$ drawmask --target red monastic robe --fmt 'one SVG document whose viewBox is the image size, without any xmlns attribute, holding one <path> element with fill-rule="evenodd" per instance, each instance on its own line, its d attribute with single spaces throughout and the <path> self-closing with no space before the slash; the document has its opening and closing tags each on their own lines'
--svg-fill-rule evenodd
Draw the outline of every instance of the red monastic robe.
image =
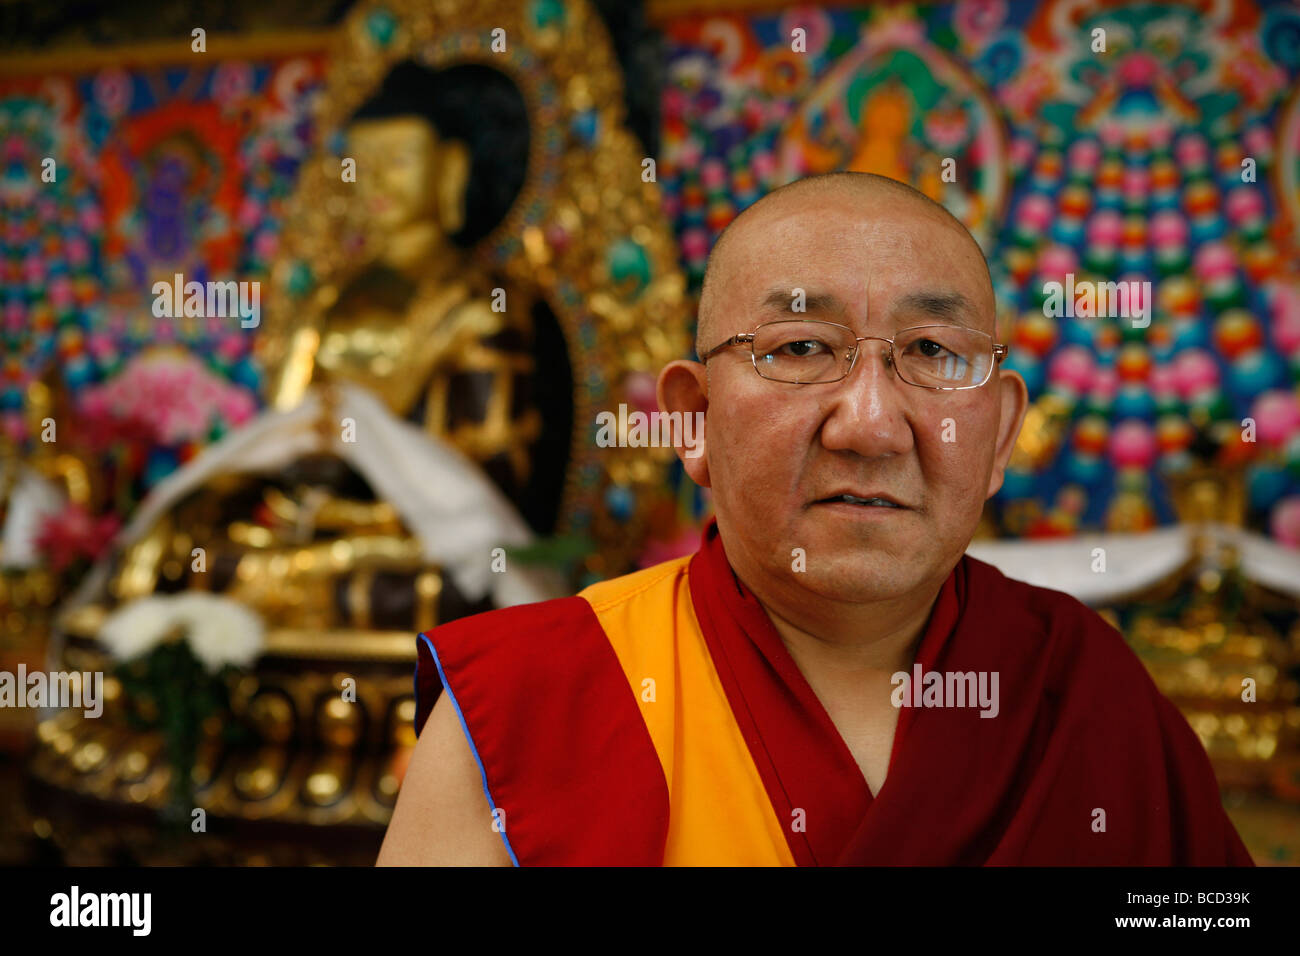
<svg viewBox="0 0 1300 956">
<path fill-rule="evenodd" d="M 941 590 L 917 650 L 920 672 L 999 674 L 997 714 L 977 706 L 914 706 L 924 700 L 905 691 L 885 781 L 875 795 L 759 603 L 730 568 L 715 522 L 710 522 L 698 553 L 590 587 L 577 596 L 463 618 L 418 636 L 417 733 L 442 689 L 448 689 L 479 765 L 488 806 L 504 811 L 502 837 L 515 864 L 676 865 L 1056 865 L 1060 864 L 1251 865 L 1249 855 L 1224 812 L 1207 754 L 1181 714 L 1161 694 L 1118 632 L 1078 601 L 1061 593 L 1010 580 L 988 564 L 963 556 Z"/>
</svg>

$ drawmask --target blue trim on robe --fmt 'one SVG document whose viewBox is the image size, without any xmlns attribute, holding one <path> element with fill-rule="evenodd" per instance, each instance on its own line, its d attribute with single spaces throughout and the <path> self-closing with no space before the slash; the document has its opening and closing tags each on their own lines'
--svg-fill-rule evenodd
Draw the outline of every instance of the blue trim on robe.
<svg viewBox="0 0 1300 956">
<path fill-rule="evenodd" d="M 452 704 L 481 775 L 482 787 L 490 809 L 494 812 L 496 807 L 489 789 L 486 772 L 459 704 L 447 680 L 436 650 L 426 634 L 422 633 L 417 636 L 424 642 L 430 651 L 442 685 Z M 514 867 L 519 867 L 520 863 L 510 843 L 505 828 L 499 832 Z M 416 691 L 417 715 L 419 710 L 418 697 L 418 663 L 417 665 Z"/>
</svg>

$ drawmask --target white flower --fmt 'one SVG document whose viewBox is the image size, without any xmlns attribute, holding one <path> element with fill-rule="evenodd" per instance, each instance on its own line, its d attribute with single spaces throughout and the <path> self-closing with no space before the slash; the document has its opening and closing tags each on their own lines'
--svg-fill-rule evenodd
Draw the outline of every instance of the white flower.
<svg viewBox="0 0 1300 956">
<path fill-rule="evenodd" d="M 232 599 L 203 591 L 189 591 L 174 596 L 172 600 L 176 615 L 186 627 L 186 636 L 192 651 L 209 672 L 215 672 L 226 664 L 247 668 L 259 656 L 264 646 L 264 628 L 260 617 L 246 606 Z"/>
<path fill-rule="evenodd" d="M 158 595 L 137 599 L 110 613 L 101 630 L 100 639 L 116 659 L 127 660 L 146 654 L 174 630 L 180 629 L 195 656 L 209 672 L 216 673 L 225 663 L 247 668 L 264 648 L 264 626 L 259 616 L 241 603 L 223 596 L 200 591 L 189 591 L 174 595 Z"/>
<path fill-rule="evenodd" d="M 160 642 L 174 626 L 169 597 L 152 596 L 135 600 L 117 609 L 108 616 L 98 637 L 108 648 L 113 657 L 119 660 L 128 660 L 145 654 Z"/>
</svg>

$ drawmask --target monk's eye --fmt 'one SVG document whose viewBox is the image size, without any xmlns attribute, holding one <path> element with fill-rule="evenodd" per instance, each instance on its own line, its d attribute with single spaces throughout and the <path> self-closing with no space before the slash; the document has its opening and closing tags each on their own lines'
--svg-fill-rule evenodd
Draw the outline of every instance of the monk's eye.
<svg viewBox="0 0 1300 956">
<path fill-rule="evenodd" d="M 915 347 L 923 357 L 932 358 L 937 357 L 945 351 L 944 346 L 929 339 L 924 339 L 915 344 Z"/>
<path fill-rule="evenodd" d="M 827 344 L 815 339 L 807 339 L 789 342 L 781 346 L 777 353 L 782 357 L 801 358 L 819 356 L 829 352 L 830 348 Z"/>
</svg>

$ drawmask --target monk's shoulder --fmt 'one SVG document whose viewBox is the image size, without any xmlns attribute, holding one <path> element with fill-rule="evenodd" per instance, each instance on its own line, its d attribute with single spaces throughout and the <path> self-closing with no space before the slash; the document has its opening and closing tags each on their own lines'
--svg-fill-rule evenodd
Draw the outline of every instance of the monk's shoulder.
<svg viewBox="0 0 1300 956">
<path fill-rule="evenodd" d="M 596 625 L 588 604 L 575 596 L 493 610 L 459 618 L 416 635 L 417 660 L 415 674 L 416 733 L 420 733 L 442 691 L 450 685 L 453 696 L 484 701 L 512 698 L 531 681 L 546 677 L 549 670 L 563 668 L 563 636 L 589 631 Z"/>
<path fill-rule="evenodd" d="M 592 644 L 600 629 L 588 602 L 577 595 L 493 610 L 453 620 L 418 635 L 417 641 L 421 668 L 427 656 L 439 671 L 491 675 L 496 682 L 549 676 L 550 672 L 562 670 L 573 656 Z"/>
<path fill-rule="evenodd" d="M 1034 655 L 1036 659 L 1047 662 L 1050 682 L 1055 685 L 1105 682 L 1112 693 L 1118 689 L 1149 691 L 1155 689 L 1143 664 L 1119 631 L 1094 610 L 1067 593 L 1008 578 L 994 566 L 968 557 L 970 592 L 980 612 L 993 618 L 1013 653 Z"/>
<path fill-rule="evenodd" d="M 690 606 L 689 581 L 690 556 L 685 556 L 590 586 L 578 594 L 591 605 L 592 612 L 623 665 L 635 669 L 670 652 L 674 634 L 685 625 L 682 615 Z"/>
<path fill-rule="evenodd" d="M 510 821 L 508 842 L 516 860 L 524 864 L 561 865 L 576 862 L 610 865 L 617 861 L 643 863 L 661 860 L 667 824 L 667 791 L 663 771 L 631 688 L 602 622 L 587 597 L 576 596 L 503 609 L 461 619 L 420 635 L 420 659 L 416 679 L 417 731 L 432 711 L 431 701 L 446 694 L 474 754 L 490 805 Z M 591 806 L 620 808 L 621 813 L 592 816 Z"/>
<path fill-rule="evenodd" d="M 587 601 L 598 614 L 619 610 L 644 610 L 647 606 L 655 604 L 666 604 L 673 596 L 675 589 L 684 586 L 689 565 L 692 555 L 688 555 L 670 560 L 650 567 L 590 585 L 580 592 L 578 596 Z"/>
<path fill-rule="evenodd" d="M 588 612 L 586 603 L 576 597 L 566 597 L 487 611 L 449 621 L 421 634 L 420 637 L 436 637 L 439 643 L 456 644 L 487 644 L 524 642 L 539 633 L 572 628 Z"/>
<path fill-rule="evenodd" d="M 606 658 L 613 632 L 639 634 L 657 631 L 659 620 L 675 610 L 676 589 L 683 586 L 688 558 L 682 558 L 599 582 L 570 597 L 493 610 L 451 621 L 419 635 L 420 668 L 427 683 L 436 669 L 439 686 L 450 672 L 465 675 L 462 679 L 489 678 L 497 684 L 559 680 L 582 669 L 583 663 Z"/>
</svg>

